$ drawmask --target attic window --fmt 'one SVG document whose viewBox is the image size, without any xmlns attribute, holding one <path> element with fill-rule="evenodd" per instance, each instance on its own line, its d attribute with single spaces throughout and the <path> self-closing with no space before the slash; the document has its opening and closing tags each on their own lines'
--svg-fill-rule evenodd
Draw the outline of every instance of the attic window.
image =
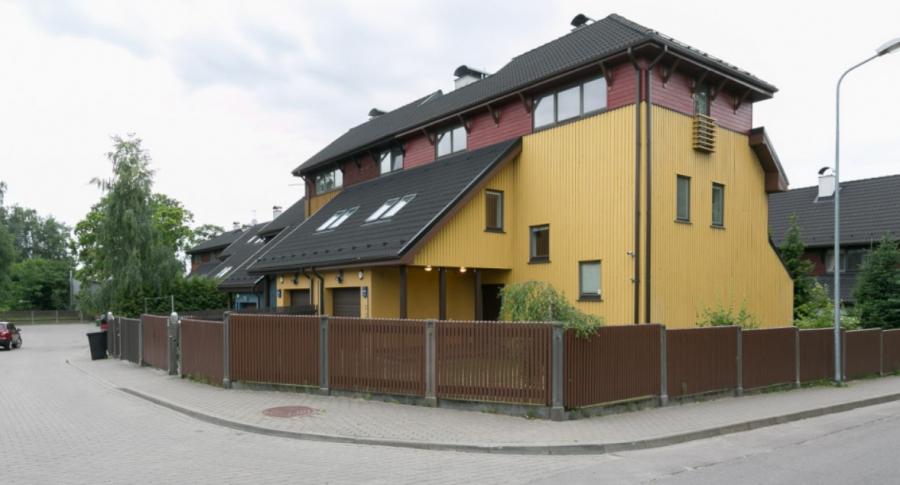
<svg viewBox="0 0 900 485">
<path fill-rule="evenodd" d="M 342 187 L 343 183 L 343 173 L 339 166 L 334 168 L 320 173 L 315 176 L 315 181 L 316 193 L 320 194 Z"/>
<path fill-rule="evenodd" d="M 410 194 L 399 198 L 392 198 L 388 200 L 383 204 L 365 220 L 368 222 L 373 222 L 377 220 L 385 220 L 394 216 L 410 202 L 415 198 L 416 194 Z"/>
<path fill-rule="evenodd" d="M 335 213 L 316 229 L 317 232 L 334 229 L 341 225 L 343 223 L 358 210 L 358 206 L 347 209 L 341 210 Z"/>
<path fill-rule="evenodd" d="M 607 106 L 607 84 L 605 78 L 599 77 L 569 86 L 537 98 L 535 102 L 533 118 L 534 128 L 540 128 L 557 124 L 569 120 L 587 116 L 604 110 Z"/>
<path fill-rule="evenodd" d="M 380 174 L 385 174 L 394 171 L 402 169 L 403 163 L 403 152 L 399 149 L 395 148 L 393 149 L 383 151 L 379 156 L 379 160 Z"/>
<path fill-rule="evenodd" d="M 436 157 L 438 158 L 460 151 L 465 150 L 467 146 L 467 133 L 465 129 L 462 125 L 457 125 L 438 134 L 436 145 Z"/>
</svg>

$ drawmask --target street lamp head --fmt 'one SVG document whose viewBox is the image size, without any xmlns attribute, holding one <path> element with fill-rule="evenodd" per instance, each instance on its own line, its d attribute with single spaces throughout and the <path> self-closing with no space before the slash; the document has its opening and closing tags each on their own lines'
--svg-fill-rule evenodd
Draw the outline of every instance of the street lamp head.
<svg viewBox="0 0 900 485">
<path fill-rule="evenodd" d="M 900 49 L 900 38 L 895 38 L 880 46 L 877 50 L 878 57 L 884 55 Z"/>
</svg>

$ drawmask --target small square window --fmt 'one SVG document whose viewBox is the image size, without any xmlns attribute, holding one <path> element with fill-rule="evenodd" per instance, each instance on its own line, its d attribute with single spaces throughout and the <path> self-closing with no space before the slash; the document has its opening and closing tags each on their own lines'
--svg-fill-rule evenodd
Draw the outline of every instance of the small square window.
<svg viewBox="0 0 900 485">
<path fill-rule="evenodd" d="M 718 227 L 724 227 L 724 205 L 725 185 L 714 183 L 712 186 L 712 225 Z"/>
<path fill-rule="evenodd" d="M 549 242 L 550 234 L 549 225 L 542 225 L 538 226 L 530 226 L 530 262 L 549 262 Z"/>
<path fill-rule="evenodd" d="M 676 213 L 676 220 L 683 222 L 690 222 L 690 177 L 679 175 L 677 177 L 677 191 L 676 202 L 677 206 Z"/>
<path fill-rule="evenodd" d="M 599 300 L 602 295 L 601 262 L 597 260 L 595 261 L 585 261 L 579 262 L 579 289 L 580 299 L 587 300 Z"/>
<path fill-rule="evenodd" d="M 486 221 L 485 227 L 487 231 L 503 232 L 504 228 L 504 220 L 503 215 L 504 209 L 503 192 L 491 190 L 486 190 L 485 195 Z"/>
</svg>

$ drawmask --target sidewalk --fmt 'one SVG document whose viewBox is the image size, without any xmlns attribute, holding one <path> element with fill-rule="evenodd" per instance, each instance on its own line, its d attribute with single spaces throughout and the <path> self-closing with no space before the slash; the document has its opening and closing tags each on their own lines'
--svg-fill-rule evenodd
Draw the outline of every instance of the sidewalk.
<svg viewBox="0 0 900 485">
<path fill-rule="evenodd" d="M 563 422 L 557 422 L 475 412 L 397 404 L 365 399 L 301 393 L 220 388 L 170 376 L 160 371 L 117 360 L 90 361 L 82 352 L 69 360 L 70 364 L 106 384 L 141 398 L 206 421 L 250 432 L 306 439 L 432 449 L 505 453 L 560 454 L 599 453 L 661 446 L 765 426 L 900 399 L 900 377 L 854 381 L 842 388 L 826 386 L 682 404 L 674 403 L 666 407 Z M 311 416 L 287 418 L 265 416 L 262 411 L 279 406 L 307 406 L 316 410 Z"/>
</svg>

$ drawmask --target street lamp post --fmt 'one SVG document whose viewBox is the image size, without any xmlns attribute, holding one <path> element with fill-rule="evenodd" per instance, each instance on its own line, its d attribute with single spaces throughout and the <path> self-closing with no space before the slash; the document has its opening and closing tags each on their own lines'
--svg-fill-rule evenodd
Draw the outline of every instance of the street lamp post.
<svg viewBox="0 0 900 485">
<path fill-rule="evenodd" d="M 834 380 L 838 383 L 842 382 L 842 378 L 840 330 L 841 319 L 840 276 L 840 156 L 840 90 L 842 81 L 850 72 L 879 57 L 900 49 L 900 38 L 896 38 L 880 46 L 874 55 L 852 66 L 841 75 L 837 83 L 836 92 L 836 116 L 835 157 L 834 174 L 835 178 L 834 213 L 834 258 L 834 337 L 835 375 Z"/>
</svg>

